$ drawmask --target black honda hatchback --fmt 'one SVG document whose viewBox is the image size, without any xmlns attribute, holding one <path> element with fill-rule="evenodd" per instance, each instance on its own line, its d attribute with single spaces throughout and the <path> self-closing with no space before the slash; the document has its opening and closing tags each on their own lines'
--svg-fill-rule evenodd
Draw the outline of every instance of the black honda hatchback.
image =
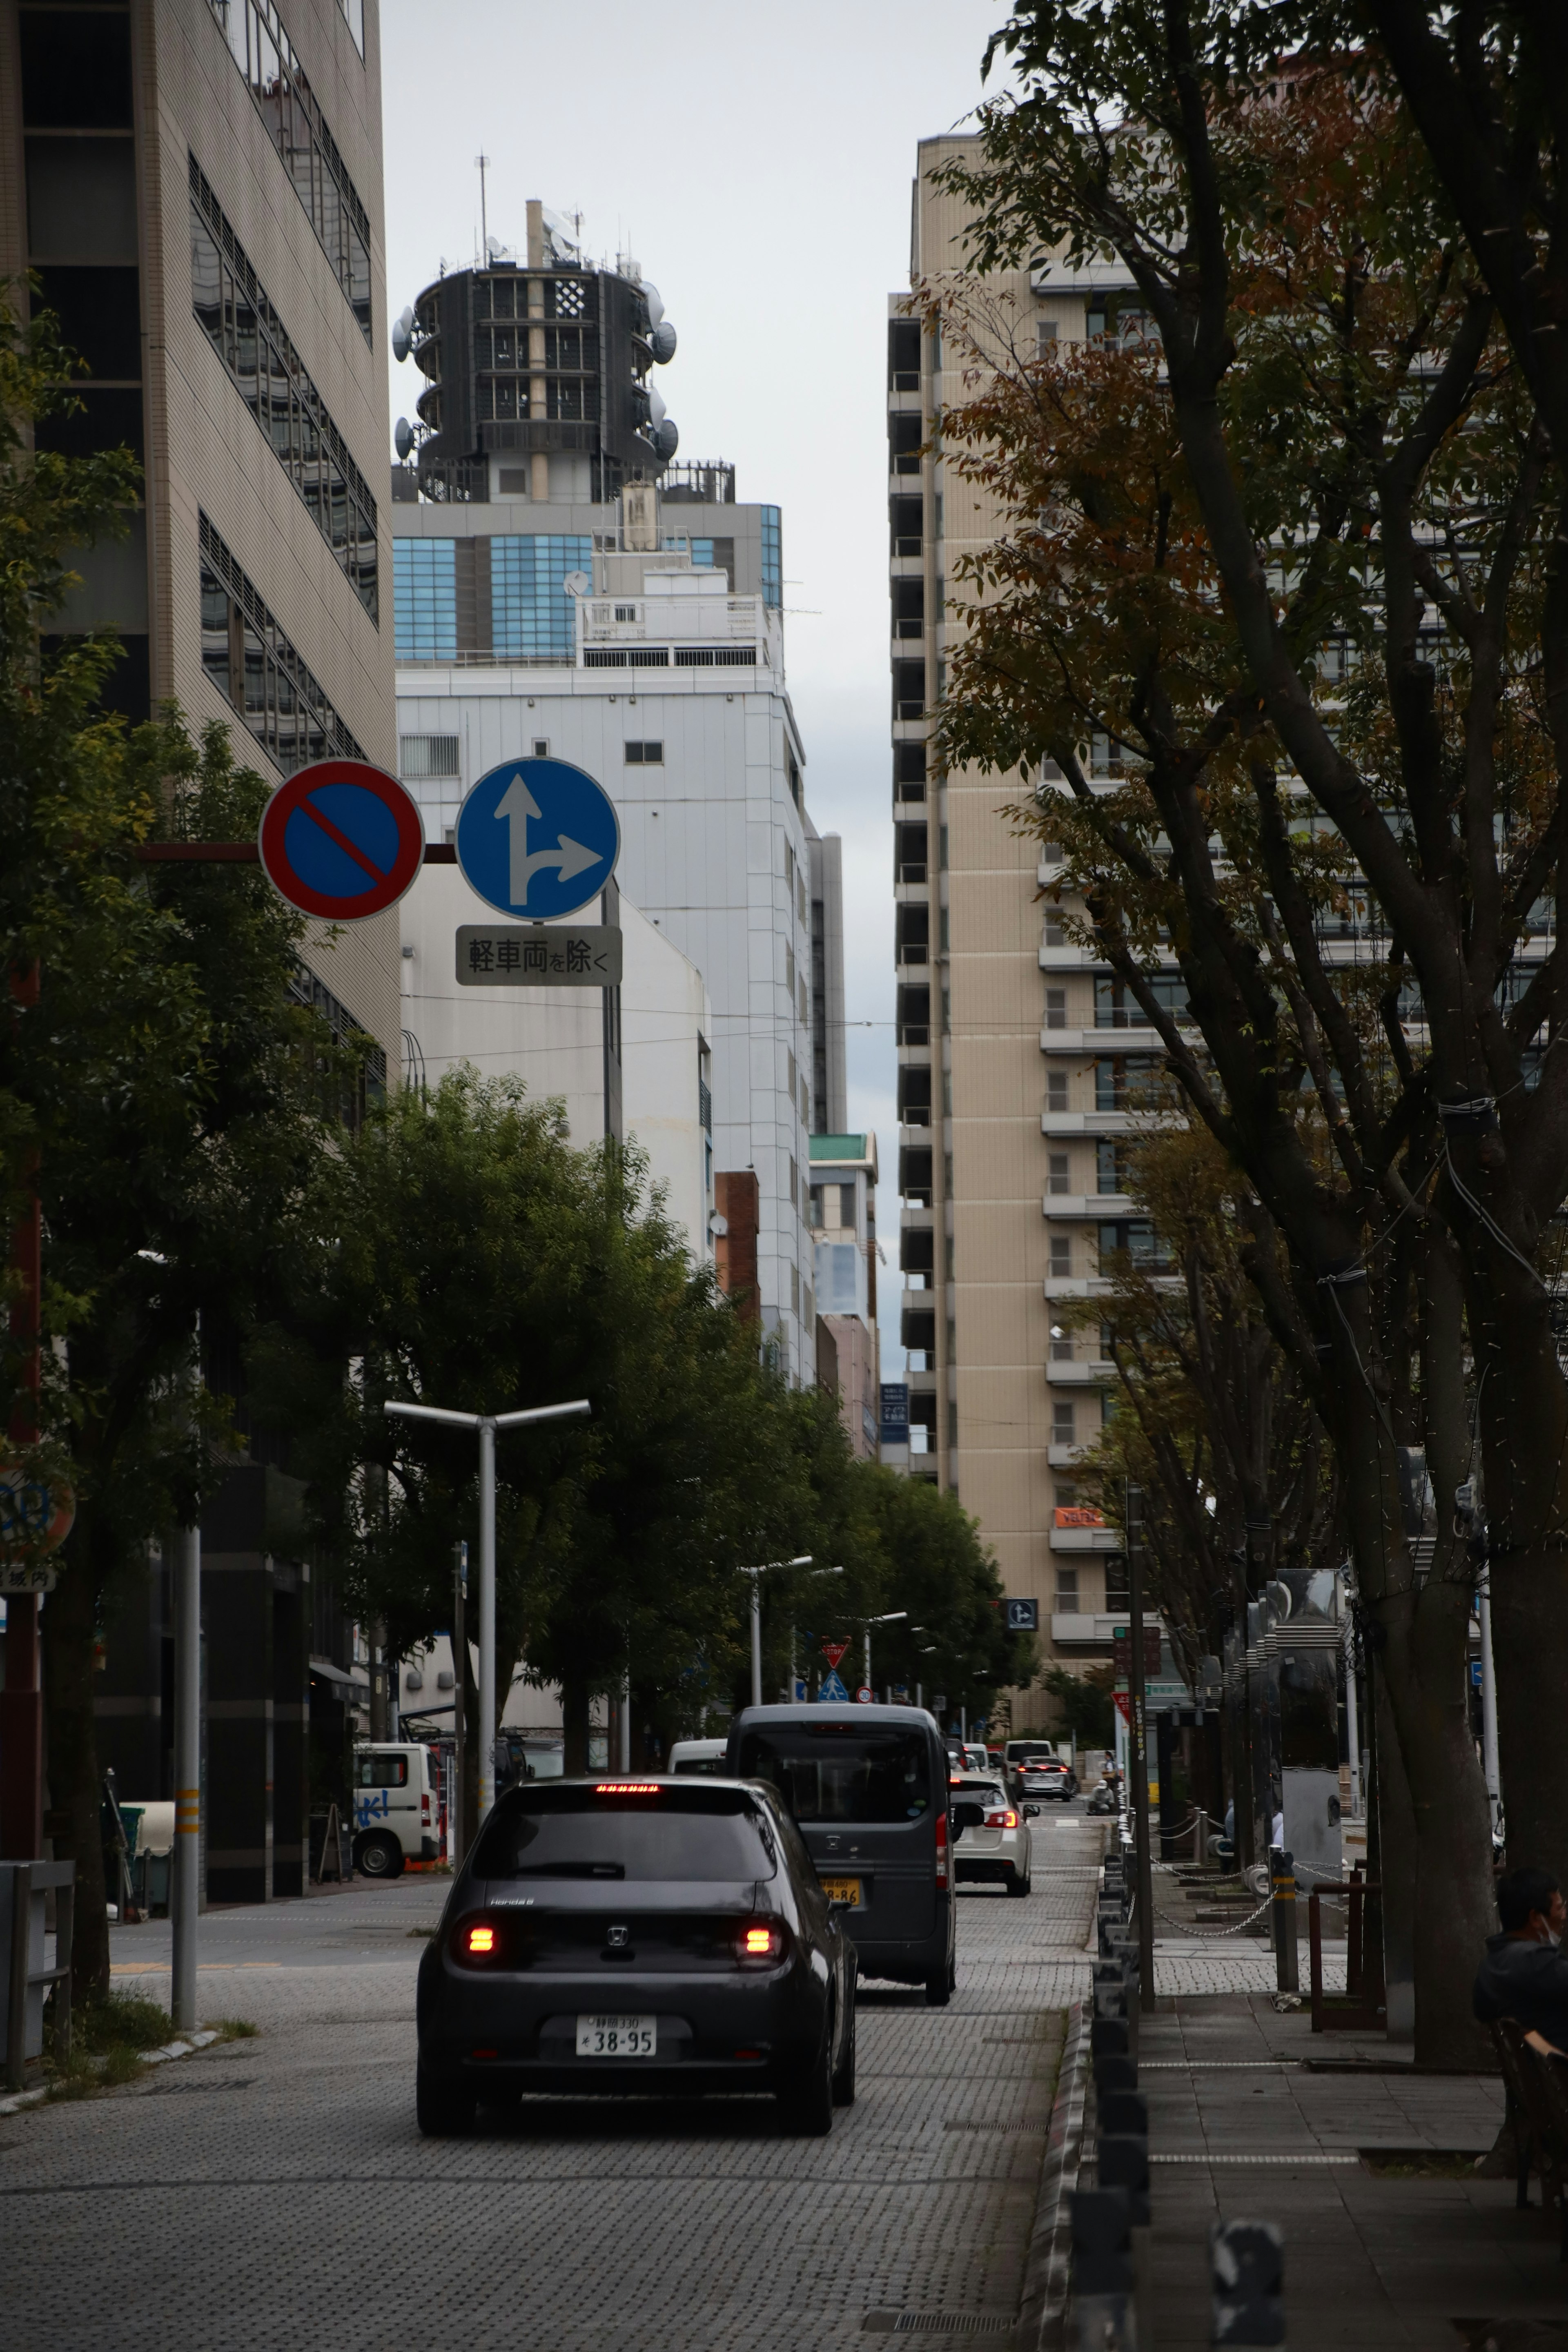
<svg viewBox="0 0 1568 2352">
<path fill-rule="evenodd" d="M 418 1974 L 416 2118 L 426 2135 L 458 2133 L 472 2123 L 477 2105 L 514 2105 L 526 2092 L 674 2095 L 752 2089 L 774 2093 L 791 2129 L 821 2136 L 855 2093 L 855 1955 L 792 1819 L 772 1789 L 688 1778 L 526 1782 L 500 1798 L 461 1868 Z"/>
</svg>

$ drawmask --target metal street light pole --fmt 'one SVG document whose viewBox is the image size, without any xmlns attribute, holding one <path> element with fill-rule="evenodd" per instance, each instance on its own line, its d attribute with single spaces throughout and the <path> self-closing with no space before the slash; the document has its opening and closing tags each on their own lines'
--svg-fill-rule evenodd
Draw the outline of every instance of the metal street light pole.
<svg viewBox="0 0 1568 2352">
<path fill-rule="evenodd" d="M 871 1674 L 870 1630 L 872 1626 L 895 1622 L 907 1621 L 907 1611 L 899 1611 L 867 1619 L 864 1633 L 864 1687 L 872 1688 Z"/>
<path fill-rule="evenodd" d="M 1137 1883 L 1137 1917 L 1140 1956 L 1140 2007 L 1144 2014 L 1152 2014 L 1155 2007 L 1152 1915 L 1152 1862 L 1147 1755 L 1147 1724 L 1143 1643 L 1143 1599 L 1141 1537 L 1135 1537 L 1130 1506 L 1126 1515 L 1126 1543 L 1129 1580 L 1131 1654 L 1129 1678 L 1131 1717 L 1129 1765 L 1132 1786 Z"/>
<path fill-rule="evenodd" d="M 495 1802 L 496 1667 L 495 1644 L 495 1480 L 494 1443 L 497 1431 L 587 1414 L 592 1410 L 588 1400 L 578 1400 L 566 1403 L 497 1415 L 474 1414 L 402 1401 L 385 1401 L 384 1410 L 388 1415 L 435 1422 L 478 1430 L 479 1444 L 479 1821 L 482 1824 Z"/>
<path fill-rule="evenodd" d="M 758 1707 L 762 1706 L 762 1662 L 760 1591 L 760 1577 L 771 1570 L 808 1566 L 812 1564 L 812 1555 L 802 1555 L 791 1559 L 769 1562 L 738 1568 L 737 1572 L 751 1578 L 751 1637 L 752 1705 Z"/>
</svg>

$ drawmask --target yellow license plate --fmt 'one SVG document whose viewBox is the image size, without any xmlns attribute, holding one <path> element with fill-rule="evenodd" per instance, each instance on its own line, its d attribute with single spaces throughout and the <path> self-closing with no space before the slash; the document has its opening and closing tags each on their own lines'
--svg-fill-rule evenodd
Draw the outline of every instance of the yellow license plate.
<svg viewBox="0 0 1568 2352">
<path fill-rule="evenodd" d="M 823 1877 L 821 1882 L 825 1893 L 830 1901 L 845 1904 L 851 1907 L 859 1907 L 861 1901 L 861 1882 L 859 1878 L 839 1877 Z"/>
</svg>

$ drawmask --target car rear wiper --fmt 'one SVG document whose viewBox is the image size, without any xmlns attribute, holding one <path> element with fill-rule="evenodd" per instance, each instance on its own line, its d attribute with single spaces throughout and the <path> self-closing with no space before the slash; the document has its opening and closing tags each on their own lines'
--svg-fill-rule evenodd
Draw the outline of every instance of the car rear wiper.
<svg viewBox="0 0 1568 2352">
<path fill-rule="evenodd" d="M 516 1876 L 553 1876 L 587 1879 L 624 1880 L 626 1874 L 624 1864 L 610 1862 L 592 1862 L 560 1861 L 534 1865 L 519 1864 Z"/>
</svg>

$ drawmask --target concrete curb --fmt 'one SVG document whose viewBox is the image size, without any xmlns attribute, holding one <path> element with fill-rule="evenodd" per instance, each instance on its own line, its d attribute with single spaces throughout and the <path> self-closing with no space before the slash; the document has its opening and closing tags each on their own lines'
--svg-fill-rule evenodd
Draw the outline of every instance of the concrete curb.
<svg viewBox="0 0 1568 2352">
<path fill-rule="evenodd" d="M 155 2065 L 185 2056 L 209 2045 L 220 2037 L 216 2030 L 205 2030 L 155 2049 L 139 2053 L 143 2064 Z M 0 2099 L 0 2118 L 47 2101 L 50 2086 L 43 2085 Z"/>
<path fill-rule="evenodd" d="M 1028 2252 L 1016 2341 L 1019 2352 L 1057 2352 L 1061 2345 L 1070 2283 L 1070 2219 L 1068 2198 L 1078 2180 L 1090 2045 L 1089 2007 L 1077 2002 L 1069 2009 L 1068 2028 Z"/>
</svg>

